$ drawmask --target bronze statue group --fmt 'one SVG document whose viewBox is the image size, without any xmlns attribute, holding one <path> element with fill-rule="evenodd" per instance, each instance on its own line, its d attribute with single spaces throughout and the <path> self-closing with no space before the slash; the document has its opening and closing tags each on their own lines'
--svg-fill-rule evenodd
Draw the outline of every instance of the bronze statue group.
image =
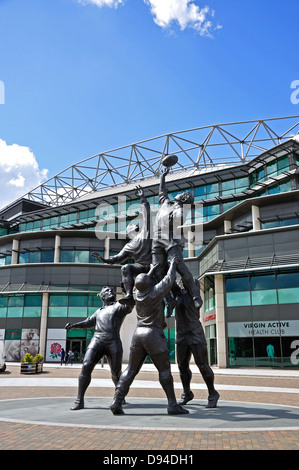
<svg viewBox="0 0 299 470">
<path fill-rule="evenodd" d="M 115 290 L 105 286 L 100 293 L 103 306 L 87 319 L 74 324 L 67 324 L 65 329 L 78 328 L 94 328 L 95 332 L 86 352 L 78 382 L 78 395 L 71 409 L 76 410 L 84 408 L 84 396 L 91 379 L 93 369 L 103 356 L 107 357 L 115 387 L 115 392 L 110 408 L 114 415 L 124 414 L 123 405 L 131 385 L 148 355 L 159 372 L 159 381 L 166 395 L 168 403 L 168 414 L 175 415 L 189 413 L 183 406 L 194 398 L 191 388 L 192 374 L 189 366 L 192 353 L 208 389 L 208 408 L 216 408 L 219 396 L 214 387 L 214 374 L 208 363 L 207 346 L 203 329 L 199 317 L 200 308 L 202 304 L 198 280 L 194 279 L 184 261 L 182 248 L 184 242 L 177 229 L 184 221 L 184 204 L 193 204 L 192 194 L 187 191 L 180 193 L 171 201 L 167 191 L 165 179 L 170 169 L 167 165 L 160 178 L 159 207 L 152 231 L 150 207 L 140 186 L 136 188 L 136 195 L 140 198 L 143 218 L 142 228 L 135 224 L 130 224 L 127 229 L 128 242 L 118 254 L 112 257 L 104 258 L 94 252 L 96 258 L 107 264 L 121 263 L 130 257 L 134 262 L 122 266 L 122 288 L 126 295 L 117 301 Z M 177 402 L 175 395 L 167 341 L 163 331 L 165 327 L 165 303 L 168 317 L 175 309 L 176 331 L 177 359 L 183 390 L 181 400 Z M 126 315 L 132 312 L 135 307 L 137 317 L 137 325 L 132 337 L 129 358 L 127 368 L 121 372 L 123 351 L 120 336 L 120 329 Z M 176 273 L 180 274 L 182 287 L 176 283 Z"/>
</svg>

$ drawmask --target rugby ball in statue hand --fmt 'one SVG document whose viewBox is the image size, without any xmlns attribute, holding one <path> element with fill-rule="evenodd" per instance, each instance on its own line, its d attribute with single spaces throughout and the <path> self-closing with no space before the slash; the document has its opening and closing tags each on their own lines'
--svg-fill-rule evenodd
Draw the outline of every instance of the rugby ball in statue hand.
<svg viewBox="0 0 299 470">
<path fill-rule="evenodd" d="M 171 167 L 175 165 L 178 161 L 178 157 L 175 155 L 168 155 L 164 157 L 162 161 L 162 165 L 166 167 Z"/>
</svg>

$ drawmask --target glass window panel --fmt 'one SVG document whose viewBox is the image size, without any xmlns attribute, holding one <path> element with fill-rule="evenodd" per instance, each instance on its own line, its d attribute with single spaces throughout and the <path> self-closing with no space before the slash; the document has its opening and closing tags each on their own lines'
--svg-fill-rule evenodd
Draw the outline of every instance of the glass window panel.
<svg viewBox="0 0 299 470">
<path fill-rule="evenodd" d="M 71 317 L 81 317 L 86 318 L 87 316 L 87 307 L 81 307 L 83 306 L 78 307 L 72 306 L 74 307 L 69 307 L 68 312 L 68 316 Z"/>
<path fill-rule="evenodd" d="M 11 255 L 7 255 L 5 261 L 5 265 L 10 265 L 11 263 Z"/>
<path fill-rule="evenodd" d="M 291 191 L 291 182 L 289 181 L 285 181 L 287 182 L 284 182 L 279 185 L 280 191 L 280 192 L 284 192 Z"/>
<path fill-rule="evenodd" d="M 60 218 L 60 225 L 68 225 L 69 221 L 69 214 L 63 214 L 65 215 L 61 215 Z"/>
<path fill-rule="evenodd" d="M 251 288 L 252 290 L 271 289 L 276 289 L 276 284 L 275 277 L 272 273 L 268 275 L 252 276 L 251 279 Z"/>
<path fill-rule="evenodd" d="M 61 250 L 60 257 L 60 261 L 62 262 L 66 262 L 71 263 L 69 262 L 74 262 L 75 258 L 75 252 L 72 250 Z"/>
<path fill-rule="evenodd" d="M 7 307 L 8 303 L 8 297 L 6 296 L 0 296 L 0 307 Z"/>
<path fill-rule="evenodd" d="M 265 290 L 253 291 L 251 292 L 252 298 L 252 305 L 262 305 L 277 304 L 277 294 L 276 289 L 271 289 L 273 290 Z"/>
<path fill-rule="evenodd" d="M 49 305 L 52 306 L 67 306 L 68 302 L 68 296 L 65 294 L 50 294 L 49 301 Z"/>
<path fill-rule="evenodd" d="M 41 220 L 37 220 L 33 222 L 33 230 L 37 230 L 36 231 L 40 230 L 41 226 Z"/>
<path fill-rule="evenodd" d="M 244 177 L 240 178 L 237 178 L 235 181 L 235 185 L 237 189 L 243 189 L 248 187 L 248 177 Z"/>
<path fill-rule="evenodd" d="M 289 167 L 289 159 L 287 155 L 286 156 L 279 158 L 277 162 L 278 172 L 278 174 L 282 172 L 287 170 Z"/>
<path fill-rule="evenodd" d="M 41 315 L 41 307 L 37 306 L 33 306 L 31 307 L 24 307 L 24 311 L 23 316 L 26 317 L 40 317 Z"/>
<path fill-rule="evenodd" d="M 9 307 L 7 310 L 7 317 L 22 317 L 23 313 L 23 307 Z"/>
<path fill-rule="evenodd" d="M 267 177 L 274 176 L 277 174 L 277 164 L 275 160 L 274 162 L 272 162 L 268 164 L 267 165 Z"/>
<path fill-rule="evenodd" d="M 228 190 L 233 190 L 235 187 L 235 180 L 232 179 L 232 180 L 223 181 L 222 184 L 222 189 L 223 191 Z"/>
<path fill-rule="evenodd" d="M 45 263 L 49 262 L 53 262 L 54 260 L 54 250 L 46 250 L 41 252 L 41 262 Z"/>
<path fill-rule="evenodd" d="M 214 196 L 214 195 L 219 193 L 218 184 L 219 183 L 214 183 L 212 184 L 208 184 L 206 187 L 206 193 L 208 197 Z"/>
<path fill-rule="evenodd" d="M 206 188 L 203 184 L 203 186 L 199 186 L 194 188 L 194 196 L 203 196 L 201 197 L 205 196 L 206 192 Z"/>
<path fill-rule="evenodd" d="M 230 201 L 232 202 L 223 203 L 223 212 L 224 212 L 235 206 L 238 202 L 236 201 Z"/>
<path fill-rule="evenodd" d="M 83 250 L 76 250 L 75 253 L 75 262 L 80 263 L 89 263 L 89 251 Z"/>
<path fill-rule="evenodd" d="M 91 307 L 99 308 L 103 305 L 102 300 L 100 296 L 96 294 L 90 294 L 88 297 L 88 306 Z"/>
<path fill-rule="evenodd" d="M 7 313 L 7 308 L 5 307 L 0 307 L 0 318 L 5 318 Z"/>
<path fill-rule="evenodd" d="M 5 265 L 5 256 L 1 256 L 3 257 L 0 257 L 0 265 L 3 266 Z"/>
<path fill-rule="evenodd" d="M 226 294 L 227 305 L 228 307 L 241 306 L 247 306 L 251 304 L 250 299 L 250 293 L 249 291 L 247 292 L 230 292 Z"/>
<path fill-rule="evenodd" d="M 41 252 L 39 251 L 35 252 L 31 252 L 29 253 L 28 262 L 31 263 L 40 263 L 41 257 Z"/>
<path fill-rule="evenodd" d="M 229 362 L 230 367 L 250 367 L 254 366 L 254 361 L 253 338 L 228 338 Z"/>
<path fill-rule="evenodd" d="M 10 296 L 8 302 L 8 306 L 11 307 L 23 307 L 24 299 L 24 297 L 22 296 Z"/>
<path fill-rule="evenodd" d="M 219 204 L 214 204 L 216 205 L 207 206 L 207 213 L 208 217 L 210 215 L 216 215 L 220 213 L 220 208 Z"/>
<path fill-rule="evenodd" d="M 101 263 L 102 265 L 102 262 L 96 259 L 92 254 L 93 251 L 90 251 L 89 254 L 89 261 L 87 262 L 92 263 Z M 100 256 L 104 257 L 104 253 L 103 250 L 98 250 L 96 251 Z"/>
<path fill-rule="evenodd" d="M 59 306 L 60 307 L 54 306 L 49 306 L 49 317 L 67 317 L 67 307 Z"/>
<path fill-rule="evenodd" d="M 299 272 L 292 272 L 288 273 L 285 273 L 277 274 L 277 287 L 280 288 L 284 288 L 299 287 Z"/>
<path fill-rule="evenodd" d="M 258 169 L 256 172 L 257 176 L 257 180 L 259 181 L 264 179 L 264 169 L 262 168 Z"/>
<path fill-rule="evenodd" d="M 27 252 L 23 253 L 19 253 L 19 264 L 24 264 L 28 263 L 29 255 L 29 253 Z"/>
<path fill-rule="evenodd" d="M 27 307 L 36 306 L 41 307 L 42 303 L 42 295 L 27 295 L 29 294 L 25 295 L 24 306 Z"/>
<path fill-rule="evenodd" d="M 298 218 L 293 218 L 295 219 L 288 219 L 281 221 L 280 222 L 280 226 L 285 226 L 294 225 L 298 224 Z"/>
<path fill-rule="evenodd" d="M 274 228 L 279 226 L 280 225 L 278 220 L 276 221 L 266 222 L 261 224 L 262 229 Z"/>
<path fill-rule="evenodd" d="M 278 289 L 278 298 L 279 304 L 298 303 L 299 303 L 299 289 L 298 287 L 296 288 L 292 288 Z"/>
<path fill-rule="evenodd" d="M 228 278 L 226 280 L 226 291 L 229 292 L 248 291 L 250 290 L 249 279 L 247 276 L 246 277 Z"/>
<path fill-rule="evenodd" d="M 268 189 L 268 194 L 275 194 L 279 193 L 279 185 L 277 185 L 279 184 L 275 185 Z"/>
<path fill-rule="evenodd" d="M 69 297 L 69 306 L 84 306 L 86 307 L 88 303 L 88 294 L 70 294 Z"/>
</svg>

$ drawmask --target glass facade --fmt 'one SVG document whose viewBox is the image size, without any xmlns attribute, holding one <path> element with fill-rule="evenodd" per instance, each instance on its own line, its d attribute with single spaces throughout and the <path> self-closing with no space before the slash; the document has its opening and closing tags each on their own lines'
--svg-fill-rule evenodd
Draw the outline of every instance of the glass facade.
<svg viewBox="0 0 299 470">
<path fill-rule="evenodd" d="M 296 313 L 297 308 L 290 310 L 282 307 L 290 305 L 295 306 L 299 304 L 299 270 L 282 271 L 282 270 L 277 272 L 253 273 L 249 275 L 235 276 L 228 277 L 225 282 L 226 288 L 226 300 L 228 327 L 228 344 L 229 366 L 234 367 L 294 367 L 298 366 L 298 362 L 294 356 L 294 351 L 299 339 L 299 318 Z M 233 307 L 242 307 L 236 314 L 236 310 L 229 310 Z"/>
<path fill-rule="evenodd" d="M 9 318 L 36 317 L 41 317 L 42 298 L 42 294 L 25 294 L 27 295 L 19 294 L 8 295 L 0 294 L 0 318 Z"/>
<path fill-rule="evenodd" d="M 226 279 L 226 307 L 232 307 L 258 305 L 285 304 L 292 303 L 299 303 L 299 272 L 295 271 L 294 272 L 284 273 L 255 274 L 231 277 Z"/>
<path fill-rule="evenodd" d="M 100 297 L 97 293 L 91 294 L 71 293 L 68 294 L 62 293 L 49 294 L 49 311 L 48 313 L 49 317 L 74 317 L 85 318 L 93 314 L 96 310 L 102 306 L 102 301 Z M 99 293 L 102 287 L 98 287 L 98 291 Z"/>
</svg>

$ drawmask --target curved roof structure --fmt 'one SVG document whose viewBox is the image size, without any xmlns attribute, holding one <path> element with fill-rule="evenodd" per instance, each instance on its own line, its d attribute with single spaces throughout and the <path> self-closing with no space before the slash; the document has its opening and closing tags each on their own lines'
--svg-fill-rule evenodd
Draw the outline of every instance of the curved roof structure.
<svg viewBox="0 0 299 470">
<path fill-rule="evenodd" d="M 218 124 L 170 133 L 97 154 L 72 165 L 44 182 L 23 197 L 46 205 L 55 206 L 65 204 L 88 194 L 116 186 L 124 185 L 159 176 L 161 169 L 163 156 L 170 154 L 176 154 L 179 162 L 172 168 L 172 172 L 180 172 L 184 170 L 214 170 L 220 166 L 233 165 L 239 165 L 247 162 L 274 146 L 284 142 L 299 133 L 299 116 L 284 117 L 222 124 Z"/>
</svg>

